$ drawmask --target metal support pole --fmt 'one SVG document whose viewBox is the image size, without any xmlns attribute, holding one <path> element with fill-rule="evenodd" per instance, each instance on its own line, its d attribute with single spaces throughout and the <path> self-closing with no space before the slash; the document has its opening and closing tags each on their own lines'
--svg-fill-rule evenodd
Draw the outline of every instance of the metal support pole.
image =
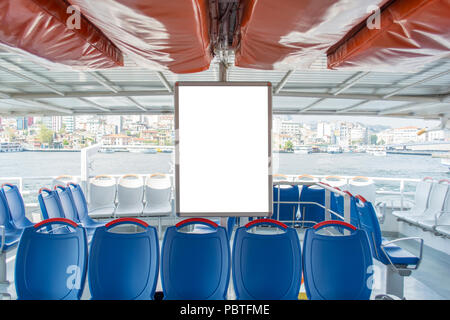
<svg viewBox="0 0 450 320">
<path fill-rule="evenodd" d="M 386 292 L 387 294 L 391 294 L 400 298 L 401 300 L 404 296 L 404 276 L 402 276 L 390 266 L 386 266 L 387 270 L 386 277 Z"/>
<path fill-rule="evenodd" d="M 331 220 L 331 215 L 329 209 L 330 211 L 331 197 L 331 192 L 329 190 L 325 189 L 325 208 L 326 206 L 325 215 L 325 220 Z"/>
<path fill-rule="evenodd" d="M 227 82 L 228 80 L 228 67 L 225 62 L 220 62 L 219 65 L 219 81 L 222 82 Z"/>
<path fill-rule="evenodd" d="M 10 297 L 10 295 L 7 291 L 10 283 L 7 279 L 7 271 L 6 256 L 6 252 L 4 251 L 0 253 L 0 296 L 5 296 Z"/>
</svg>

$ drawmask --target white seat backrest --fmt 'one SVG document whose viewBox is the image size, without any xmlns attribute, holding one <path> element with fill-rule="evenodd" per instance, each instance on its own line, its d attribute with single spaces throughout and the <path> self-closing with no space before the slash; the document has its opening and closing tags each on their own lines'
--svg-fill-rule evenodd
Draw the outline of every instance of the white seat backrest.
<svg viewBox="0 0 450 320">
<path fill-rule="evenodd" d="M 447 193 L 446 199 L 444 203 L 443 212 L 438 219 L 438 225 L 450 225 L 450 187 L 449 190 Z"/>
<path fill-rule="evenodd" d="M 52 187 L 53 187 L 60 185 L 65 186 L 68 184 L 66 183 L 72 182 L 77 183 L 78 181 L 78 179 L 72 176 L 68 175 L 62 175 L 53 179 L 52 183 Z"/>
<path fill-rule="evenodd" d="M 310 175 L 304 174 L 303 175 L 299 175 L 296 179 L 296 181 L 300 181 L 315 182 L 319 182 L 319 179 L 316 177 Z"/>
<path fill-rule="evenodd" d="M 166 203 L 170 202 L 171 190 L 171 182 L 169 177 L 163 174 L 155 174 L 148 177 L 146 181 L 146 190 L 145 188 L 146 201 L 151 205 L 157 205 Z"/>
<path fill-rule="evenodd" d="M 116 183 L 114 178 L 109 176 L 98 176 L 91 180 L 89 188 L 90 200 L 90 204 L 92 208 L 99 208 L 114 205 L 116 194 Z"/>
<path fill-rule="evenodd" d="M 375 206 L 376 194 L 376 188 L 375 184 L 373 180 L 365 177 L 355 177 L 349 181 L 349 183 L 347 187 L 347 190 L 354 195 L 359 195 L 363 196 L 366 200 L 374 204 Z"/>
<path fill-rule="evenodd" d="M 341 177 L 335 176 L 330 176 L 323 178 L 321 181 L 328 184 L 333 187 L 340 187 L 338 188 L 344 187 L 347 183 L 346 179 Z"/>
<path fill-rule="evenodd" d="M 432 187 L 428 203 L 428 210 L 432 211 L 436 213 L 441 212 L 443 209 L 448 190 L 448 184 L 436 183 Z"/>
<path fill-rule="evenodd" d="M 429 181 L 421 181 L 417 184 L 415 194 L 415 208 L 424 211 L 428 206 L 428 202 L 430 194 L 430 193 L 433 183 Z"/>
<path fill-rule="evenodd" d="M 288 181 L 290 180 L 287 176 L 280 174 L 274 174 L 272 177 L 273 181 Z"/>
<path fill-rule="evenodd" d="M 135 204 L 142 201 L 143 195 L 143 182 L 141 177 L 134 175 L 126 175 L 121 177 L 118 184 L 118 201 L 119 205 L 124 203 L 131 204 Z"/>
</svg>

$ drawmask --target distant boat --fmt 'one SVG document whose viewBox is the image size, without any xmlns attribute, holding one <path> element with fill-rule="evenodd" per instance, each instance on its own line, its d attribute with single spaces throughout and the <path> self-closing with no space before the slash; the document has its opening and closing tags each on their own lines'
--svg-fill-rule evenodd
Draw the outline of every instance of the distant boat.
<svg viewBox="0 0 450 320">
<path fill-rule="evenodd" d="M 21 144 L 17 143 L 2 142 L 4 143 L 0 143 L 0 152 L 19 152 L 23 151 L 23 147 Z"/>
<path fill-rule="evenodd" d="M 99 152 L 102 153 L 109 153 L 107 154 L 111 153 L 115 153 L 115 150 L 111 149 L 100 149 Z"/>
<path fill-rule="evenodd" d="M 140 153 L 145 151 L 141 149 L 132 148 L 128 148 L 130 149 L 126 149 L 131 153 Z"/>
<path fill-rule="evenodd" d="M 171 153 L 174 151 L 171 149 L 164 149 L 163 148 L 162 153 Z"/>
<path fill-rule="evenodd" d="M 376 156 L 385 156 L 387 155 L 386 148 L 383 146 L 375 146 L 373 147 L 369 147 L 366 149 L 366 153 Z"/>
<path fill-rule="evenodd" d="M 333 146 L 328 146 L 327 149 L 327 153 L 332 154 L 334 154 L 343 153 L 342 148 L 340 146 L 332 145 Z"/>
<path fill-rule="evenodd" d="M 304 145 L 302 146 L 297 146 L 293 148 L 295 154 L 308 154 L 312 153 L 313 150 L 311 146 L 308 146 Z"/>
<path fill-rule="evenodd" d="M 143 149 L 143 150 L 142 152 L 146 154 L 156 154 L 157 152 L 157 150 L 153 149 Z"/>
</svg>

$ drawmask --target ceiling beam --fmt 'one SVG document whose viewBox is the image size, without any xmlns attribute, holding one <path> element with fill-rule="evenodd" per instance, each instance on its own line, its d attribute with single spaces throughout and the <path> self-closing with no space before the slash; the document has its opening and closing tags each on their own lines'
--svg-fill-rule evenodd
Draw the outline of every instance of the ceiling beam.
<svg viewBox="0 0 450 320">
<path fill-rule="evenodd" d="M 294 71 L 295 70 L 289 70 L 283 77 L 280 81 L 274 88 L 274 93 L 277 94 L 280 92 L 287 82 L 289 78 Z"/>
<path fill-rule="evenodd" d="M 114 86 L 115 85 L 108 80 L 99 72 L 94 71 L 92 72 L 87 73 L 92 77 L 100 84 L 107 89 L 115 93 L 119 92 L 118 91 Z"/>
<path fill-rule="evenodd" d="M 47 84 L 29 77 L 23 74 L 10 69 L 2 66 L 0 66 L 0 70 L 15 76 L 31 82 L 35 84 L 39 85 L 46 88 L 59 95 L 59 96 L 63 96 L 65 95 L 64 92 L 61 91 Z"/>
<path fill-rule="evenodd" d="M 383 101 L 381 100 L 390 101 L 404 101 L 411 102 L 409 101 L 424 102 L 440 102 L 441 96 L 437 95 L 425 95 L 395 96 L 391 97 L 387 99 L 383 99 L 383 95 L 361 94 L 344 94 L 336 96 L 334 94 L 326 93 L 314 93 L 291 91 L 282 91 L 274 96 L 291 97 L 319 98 L 334 99 L 345 99 L 364 100 L 377 101 L 375 100 Z"/>
<path fill-rule="evenodd" d="M 356 84 L 363 78 L 369 74 L 371 72 L 359 72 L 356 74 L 344 83 L 343 84 L 341 84 L 345 86 L 335 92 L 332 94 L 336 96 L 355 85 Z"/>
<path fill-rule="evenodd" d="M 369 102 L 370 101 L 363 101 L 359 102 L 351 106 L 341 109 L 340 109 L 335 112 L 339 113 L 342 113 L 350 111 L 360 107 L 360 106 L 365 104 Z"/>
<path fill-rule="evenodd" d="M 165 86 L 169 93 L 173 93 L 173 88 L 172 86 L 162 72 L 158 71 L 157 72 L 158 77 L 163 84 Z"/>
<path fill-rule="evenodd" d="M 137 96 L 172 96 L 172 94 L 165 90 L 153 90 L 149 91 L 144 90 L 140 91 L 120 91 L 116 93 L 109 91 L 98 91 L 70 92 L 66 92 L 64 98 L 77 98 L 81 97 L 85 98 L 94 97 L 114 97 Z M 36 93 L 28 92 L 26 93 L 11 93 L 10 98 L 14 99 L 19 98 L 36 99 L 40 99 L 61 98 L 60 96 L 52 93 Z"/>
<path fill-rule="evenodd" d="M 77 98 L 80 100 L 86 103 L 87 103 L 93 107 L 99 110 L 107 112 L 111 111 L 111 109 L 104 107 L 96 103 L 85 98 Z"/>
<path fill-rule="evenodd" d="M 329 93 L 305 92 L 291 91 L 280 91 L 279 93 L 273 96 L 280 97 L 292 97 L 315 98 L 319 99 L 323 98 L 328 99 L 351 99 L 358 100 L 383 101 L 381 100 L 390 101 L 423 102 L 442 102 L 443 97 L 440 95 L 421 95 L 399 96 L 394 96 L 384 100 L 382 95 L 353 94 L 343 94 L 336 96 Z M 94 97 L 114 97 L 153 96 L 172 96 L 172 94 L 165 90 L 155 90 L 147 91 L 143 90 L 141 91 L 120 91 L 116 93 L 108 91 L 94 92 L 66 92 L 64 97 L 69 98 L 77 98 L 81 97 L 85 98 Z M 29 99 L 41 99 L 60 98 L 60 96 L 53 93 L 45 93 L 21 92 L 19 93 L 10 93 L 8 99 L 15 99 L 20 98 Z"/>
<path fill-rule="evenodd" d="M 37 101 L 25 99 L 16 99 L 14 100 L 33 106 L 31 107 L 35 107 L 47 110 L 59 112 L 61 113 L 72 114 L 74 113 L 73 110 L 66 108 L 47 103 L 48 102 L 45 103 Z M 22 106 L 20 107 L 25 107 L 26 109 L 26 106 Z"/>
<path fill-rule="evenodd" d="M 379 115 L 386 115 L 393 114 L 405 111 L 419 108 L 423 107 L 427 107 L 438 104 L 439 103 L 433 102 L 435 103 L 422 103 L 412 102 L 414 103 L 410 103 L 400 106 L 393 107 L 382 110 L 377 113 Z"/>
<path fill-rule="evenodd" d="M 143 105 L 139 103 L 134 99 L 130 97 L 126 97 L 126 99 L 132 103 L 138 108 L 143 111 L 147 111 L 148 109 L 143 106 Z"/>
<path fill-rule="evenodd" d="M 320 98 L 322 99 L 319 99 L 315 101 L 307 106 L 301 109 L 299 109 L 300 112 L 304 112 L 309 110 L 311 109 L 318 104 L 325 100 L 325 98 Z"/>
<path fill-rule="evenodd" d="M 404 90 L 426 82 L 430 81 L 448 74 L 450 73 L 450 70 L 446 70 L 446 71 L 441 72 L 432 76 L 426 78 L 415 82 L 395 90 L 388 94 L 383 96 L 383 99 L 386 99 L 391 97 Z"/>
</svg>

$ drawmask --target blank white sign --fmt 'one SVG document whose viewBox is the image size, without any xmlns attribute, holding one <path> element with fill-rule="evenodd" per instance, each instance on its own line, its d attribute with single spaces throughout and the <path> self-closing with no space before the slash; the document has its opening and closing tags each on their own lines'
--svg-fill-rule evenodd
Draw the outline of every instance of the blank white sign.
<svg viewBox="0 0 450 320">
<path fill-rule="evenodd" d="M 270 141 L 271 129 L 271 100 L 269 84 L 237 85 L 195 85 L 191 83 L 178 83 L 176 95 L 176 156 L 177 160 L 176 171 L 177 214 L 181 216 L 268 216 L 272 208 L 272 185 L 269 163 L 271 151 Z"/>
</svg>

